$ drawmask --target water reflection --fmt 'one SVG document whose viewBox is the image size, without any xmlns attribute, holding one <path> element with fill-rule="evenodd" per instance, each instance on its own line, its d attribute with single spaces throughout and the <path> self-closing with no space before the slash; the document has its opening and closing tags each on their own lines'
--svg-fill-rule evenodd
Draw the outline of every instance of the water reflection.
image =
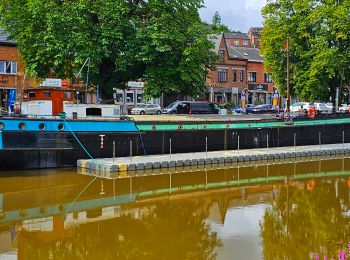
<svg viewBox="0 0 350 260">
<path fill-rule="evenodd" d="M 271 208 L 266 210 L 261 227 L 261 235 L 264 247 L 264 255 L 265 259 L 306 259 L 309 257 L 316 260 L 318 254 L 319 260 L 325 257 L 338 259 L 338 250 L 346 250 L 348 253 L 348 241 L 350 241 L 350 213 L 349 209 L 350 183 L 350 179 L 321 179 L 316 181 L 312 180 L 302 183 L 289 182 L 288 184 L 281 186 L 279 193 Z"/>
<path fill-rule="evenodd" d="M 349 231 L 350 203 L 349 180 L 350 158 L 334 158 L 318 161 L 279 163 L 273 162 L 269 164 L 228 166 L 188 172 L 184 169 L 180 172 L 170 172 L 160 175 L 153 175 L 145 172 L 143 175 L 116 179 L 103 179 L 78 174 L 71 170 L 60 170 L 50 171 L 10 173 L 0 178 L 0 256 L 9 255 L 17 255 L 19 259 L 211 259 L 302 259 L 315 258 L 316 254 L 320 256 L 336 256 L 339 250 L 345 250 L 350 237 Z"/>
</svg>

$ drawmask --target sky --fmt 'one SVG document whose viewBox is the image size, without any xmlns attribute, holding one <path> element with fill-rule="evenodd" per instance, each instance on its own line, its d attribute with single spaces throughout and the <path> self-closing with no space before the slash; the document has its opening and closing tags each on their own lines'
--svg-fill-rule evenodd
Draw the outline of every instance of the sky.
<svg viewBox="0 0 350 260">
<path fill-rule="evenodd" d="M 228 27 L 233 30 L 238 30 L 244 32 L 248 32 L 250 27 L 257 27 L 262 26 L 263 19 L 261 15 L 261 11 L 262 7 L 266 4 L 266 0 L 204 0 L 205 8 L 200 9 L 200 13 L 202 20 L 207 22 L 211 22 L 213 16 L 216 11 L 218 11 L 222 19 L 222 23 Z"/>
</svg>

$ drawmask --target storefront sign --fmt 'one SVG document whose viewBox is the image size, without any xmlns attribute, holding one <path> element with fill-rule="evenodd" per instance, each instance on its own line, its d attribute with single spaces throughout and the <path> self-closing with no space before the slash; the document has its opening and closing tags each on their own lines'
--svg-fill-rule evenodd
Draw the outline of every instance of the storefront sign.
<svg viewBox="0 0 350 260">
<path fill-rule="evenodd" d="M 268 89 L 268 85 L 266 84 L 249 84 L 248 87 L 249 90 L 263 91 L 267 91 Z"/>
<path fill-rule="evenodd" d="M 144 82 L 137 82 L 129 81 L 128 83 L 128 87 L 131 88 L 143 88 L 144 86 Z"/>
<path fill-rule="evenodd" d="M 41 84 L 42 87 L 54 87 L 58 88 L 62 87 L 62 81 L 61 79 L 53 78 L 46 78 Z"/>
<path fill-rule="evenodd" d="M 208 86 L 213 87 L 222 87 L 225 85 L 222 83 L 210 83 L 210 85 Z"/>
</svg>

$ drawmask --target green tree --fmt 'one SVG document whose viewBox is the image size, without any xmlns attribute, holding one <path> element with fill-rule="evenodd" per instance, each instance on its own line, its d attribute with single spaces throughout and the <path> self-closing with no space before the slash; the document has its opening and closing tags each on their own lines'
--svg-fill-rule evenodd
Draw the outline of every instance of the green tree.
<svg viewBox="0 0 350 260">
<path fill-rule="evenodd" d="M 222 20 L 220 15 L 218 11 L 216 11 L 213 16 L 211 25 L 210 25 L 212 30 L 216 33 L 218 33 L 229 32 L 230 30 L 226 25 L 222 24 Z"/>
<path fill-rule="evenodd" d="M 41 1 L 37 0 L 0 0 L 1 24 L 18 44 L 19 50 L 30 75 L 39 78 L 47 77 L 49 70 L 53 68 L 59 78 L 73 78 L 88 57 L 90 61 L 90 79 L 95 84 L 100 84 L 106 92 L 110 92 L 113 87 L 125 88 L 127 80 L 147 80 L 146 91 L 149 95 L 156 96 L 162 93 L 176 93 L 190 95 L 196 95 L 204 89 L 205 85 L 204 79 L 206 74 L 212 67 L 217 57 L 211 50 L 213 46 L 207 37 L 211 32 L 201 21 L 197 10 L 202 6 L 202 0 L 171 0 L 167 1 L 157 0 L 144 1 L 140 0 L 74 0 L 70 1 L 60 0 Z"/>
<path fill-rule="evenodd" d="M 294 95 L 298 96 L 305 100 L 315 101 L 316 100 L 327 100 L 331 95 L 335 101 L 336 88 L 344 86 L 350 79 L 349 69 L 350 59 L 350 53 L 348 50 L 350 46 L 350 1 L 344 0 L 319 1 L 313 0 L 281 0 L 275 1 L 270 0 L 264 8 L 262 13 L 265 18 L 262 41 L 262 53 L 265 58 L 265 65 L 268 71 L 272 72 L 276 84 L 282 93 L 285 93 L 286 79 L 286 61 L 287 51 L 285 47 L 286 42 L 289 41 L 290 59 L 290 67 L 291 77 L 290 81 Z"/>
</svg>

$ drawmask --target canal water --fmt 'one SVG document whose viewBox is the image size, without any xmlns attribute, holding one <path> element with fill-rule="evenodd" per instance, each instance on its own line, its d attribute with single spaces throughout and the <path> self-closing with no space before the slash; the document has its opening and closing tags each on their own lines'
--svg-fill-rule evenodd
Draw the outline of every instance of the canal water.
<svg viewBox="0 0 350 260">
<path fill-rule="evenodd" d="M 1 172 L 0 185 L 0 259 L 240 259 L 326 259 L 349 257 L 350 237 L 350 158 L 335 158 L 309 159 L 303 162 L 264 162 L 254 165 L 230 165 L 207 169 L 185 168 L 177 172 L 168 171 L 161 174 L 153 172 L 142 172 L 132 176 L 125 175 L 115 179 L 107 177 L 90 176 L 85 172 L 79 172 L 75 169 L 10 172 Z"/>
</svg>

